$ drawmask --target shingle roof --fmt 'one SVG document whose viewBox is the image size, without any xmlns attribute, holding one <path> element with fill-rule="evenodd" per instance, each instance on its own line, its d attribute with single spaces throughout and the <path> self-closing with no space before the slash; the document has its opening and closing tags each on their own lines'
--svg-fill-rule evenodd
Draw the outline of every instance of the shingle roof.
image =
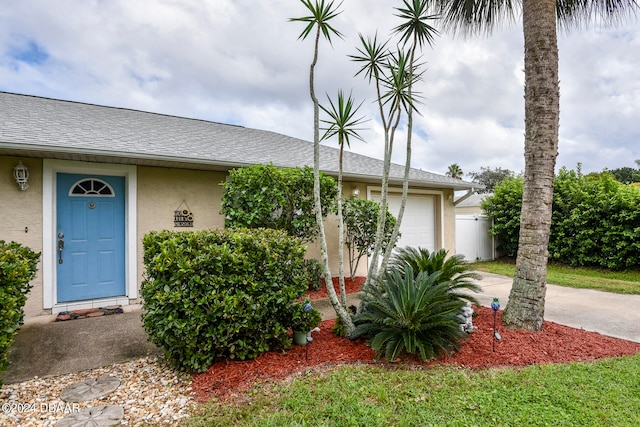
<svg viewBox="0 0 640 427">
<path fill-rule="evenodd" d="M 272 163 L 277 166 L 290 167 L 313 165 L 313 143 L 273 132 L 207 121 L 133 110 L 10 93 L 0 91 L 0 154 L 80 160 L 221 170 L 261 163 Z M 344 173 L 347 178 L 378 182 L 383 164 L 381 160 L 345 151 L 344 156 Z M 418 169 L 411 169 L 410 181 L 413 186 L 436 186 L 442 188 L 467 189 L 476 185 Z M 337 173 L 339 149 L 321 145 L 321 170 L 330 174 Z M 393 163 L 391 171 L 391 181 L 397 183 L 402 179 L 404 166 Z"/>
<path fill-rule="evenodd" d="M 479 207 L 485 198 L 492 195 L 492 193 L 483 193 L 479 194 L 474 194 L 466 198 L 462 201 L 456 204 L 456 207 Z"/>
</svg>

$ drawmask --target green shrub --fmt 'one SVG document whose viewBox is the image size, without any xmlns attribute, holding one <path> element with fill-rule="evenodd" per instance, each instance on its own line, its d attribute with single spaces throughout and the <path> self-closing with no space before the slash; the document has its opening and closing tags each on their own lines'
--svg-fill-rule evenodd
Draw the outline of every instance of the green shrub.
<svg viewBox="0 0 640 427">
<path fill-rule="evenodd" d="M 494 194 L 485 198 L 481 204 L 482 209 L 487 215 L 493 219 L 493 225 L 490 231 L 497 241 L 497 249 L 501 256 L 515 257 L 517 253 L 518 247 L 519 233 L 524 181 L 522 177 L 514 177 L 503 179 L 494 189 Z"/>
<path fill-rule="evenodd" d="M 636 187 L 620 183 L 610 174 L 606 172 L 596 174 L 582 175 L 580 169 L 573 171 L 561 168 L 554 181 L 553 215 L 549 239 L 549 260 L 573 266 L 585 266 L 602 267 L 615 270 L 640 268 L 640 190 Z M 502 255 L 515 257 L 518 247 L 520 212 L 522 204 L 522 178 L 504 180 L 496 189 L 494 195 L 486 198 L 482 205 L 486 213 L 493 218 L 492 234 L 499 240 L 498 248 Z"/>
<path fill-rule="evenodd" d="M 367 336 L 370 340 L 371 346 L 377 353 L 379 357 L 383 355 L 387 360 L 392 361 L 403 351 L 411 354 L 418 353 L 423 360 L 428 360 L 441 354 L 449 354 L 460 347 L 460 341 L 467 336 L 461 328 L 462 321 L 459 315 L 466 303 L 458 298 L 452 298 L 449 292 L 451 283 L 447 281 L 439 282 L 440 271 L 430 274 L 421 271 L 415 276 L 411 266 L 407 265 L 403 272 L 397 269 L 388 270 L 374 280 L 374 284 L 363 290 L 362 299 L 365 308 L 353 317 L 356 324 L 355 336 Z"/>
<path fill-rule="evenodd" d="M 313 308 L 309 300 L 305 299 L 304 301 L 296 303 L 292 306 L 292 310 L 290 320 L 290 325 L 293 331 L 304 332 L 308 332 L 310 331 L 321 323 L 322 319 L 320 312 Z"/>
<path fill-rule="evenodd" d="M 313 169 L 309 167 L 299 168 L 281 168 L 271 165 L 255 165 L 248 167 L 231 170 L 227 181 L 223 183 L 222 211 L 226 219 L 226 228 L 268 228 L 285 230 L 288 234 L 306 241 L 312 241 L 316 238 L 318 231 L 314 210 L 313 189 Z M 337 193 L 337 185 L 334 179 L 321 174 L 320 181 L 323 217 L 332 211 Z"/>
<path fill-rule="evenodd" d="M 321 278 L 323 273 L 322 268 L 322 264 L 318 260 L 314 259 L 305 259 L 304 264 L 307 272 L 309 276 L 308 289 L 309 290 L 315 291 L 319 290 L 322 286 Z"/>
<path fill-rule="evenodd" d="M 14 242 L 7 243 L 0 239 L 0 369 L 0 373 L 5 371 L 9 364 L 8 360 L 9 350 L 24 318 L 24 308 L 27 298 L 27 294 L 31 288 L 30 281 L 35 277 L 40 254 L 34 252 L 29 248 L 18 243 Z"/>
<path fill-rule="evenodd" d="M 609 173 L 583 175 L 562 168 L 555 180 L 554 211 L 549 247 L 549 258 L 573 266 L 594 266 L 618 270 L 640 267 L 640 192 L 637 188 L 620 183 Z"/>
<path fill-rule="evenodd" d="M 261 229 L 254 230 L 241 229 L 192 232 L 174 232 L 168 231 L 152 232 L 144 236 L 144 259 L 147 275 L 140 291 L 144 300 L 143 323 L 151 341 L 163 348 L 169 361 L 180 368 L 192 371 L 204 371 L 215 361 L 225 358 L 251 359 L 270 349 L 290 346 L 290 340 L 287 331 L 290 321 L 291 307 L 306 289 L 308 281 L 303 258 L 306 248 L 298 240 L 287 235 L 284 231 Z"/>
</svg>

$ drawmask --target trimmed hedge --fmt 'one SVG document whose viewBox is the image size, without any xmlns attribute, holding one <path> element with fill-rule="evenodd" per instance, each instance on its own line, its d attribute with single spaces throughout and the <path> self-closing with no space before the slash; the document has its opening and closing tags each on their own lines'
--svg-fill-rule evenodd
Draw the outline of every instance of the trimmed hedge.
<svg viewBox="0 0 640 427">
<path fill-rule="evenodd" d="M 9 350 L 24 318 L 24 308 L 27 298 L 27 294 L 32 287 L 29 282 L 35 277 L 40 254 L 34 252 L 29 248 L 18 243 L 14 242 L 7 243 L 0 239 L 0 373 L 5 371 L 9 364 L 8 359 Z"/>
<path fill-rule="evenodd" d="M 609 173 L 582 175 L 580 171 L 573 171 L 562 168 L 557 175 L 554 182 L 553 215 L 550 233 L 549 250 L 549 259 L 554 261 L 573 266 L 584 266 L 601 267 L 616 270 L 640 268 L 640 188 L 620 183 Z M 515 256 L 518 248 L 519 229 L 523 182 L 522 178 L 510 178 L 497 185 L 493 196 L 487 197 L 482 204 L 484 211 L 495 219 L 492 232 L 500 242 L 498 249 L 506 256 Z"/>
<path fill-rule="evenodd" d="M 240 359 L 251 359 L 270 349 L 288 347 L 292 343 L 287 332 L 290 322 L 293 303 L 306 291 L 309 279 L 304 264 L 305 247 L 298 239 L 290 237 L 283 231 L 264 229 L 239 229 L 184 232 L 161 231 L 144 235 L 144 260 L 147 276 L 142 285 L 141 294 L 144 299 L 143 324 L 152 342 L 163 348 L 169 361 L 179 368 L 191 371 L 204 371 L 214 362 L 223 358 Z"/>
<path fill-rule="evenodd" d="M 318 234 L 318 228 L 315 215 L 313 194 L 314 176 L 313 169 L 309 167 L 299 168 L 281 168 L 271 165 L 257 165 L 229 170 L 229 178 L 223 183 L 224 191 L 222 199 L 222 213 L 225 217 L 225 228 L 266 228 L 286 230 L 289 235 L 299 238 L 306 242 L 315 240 Z M 323 217 L 327 216 L 335 206 L 337 187 L 335 180 L 321 173 L 320 180 L 321 203 Z"/>
</svg>

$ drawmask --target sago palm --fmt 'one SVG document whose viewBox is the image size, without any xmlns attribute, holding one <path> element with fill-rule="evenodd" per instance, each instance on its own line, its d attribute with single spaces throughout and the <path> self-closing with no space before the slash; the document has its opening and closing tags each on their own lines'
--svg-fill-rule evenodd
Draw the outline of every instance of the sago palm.
<svg viewBox="0 0 640 427">
<path fill-rule="evenodd" d="M 449 285 L 449 293 L 452 298 L 462 299 L 479 306 L 481 304 L 470 293 L 477 293 L 482 292 L 482 288 L 474 282 L 482 277 L 470 269 L 468 264 L 463 260 L 463 256 L 457 255 L 447 257 L 447 251 L 443 249 L 438 251 L 431 252 L 427 249 L 419 247 L 406 247 L 404 248 L 396 248 L 389 264 L 389 270 L 396 270 L 406 275 L 408 271 L 412 271 L 415 278 L 421 271 L 431 276 L 435 273 L 439 273 L 435 283 L 447 282 Z"/>
<path fill-rule="evenodd" d="M 459 299 L 451 298 L 449 293 L 450 285 L 447 281 L 439 282 L 439 271 L 430 275 L 423 271 L 414 276 L 411 266 L 407 266 L 405 272 L 397 270 L 386 271 L 377 277 L 372 285 L 363 292 L 362 298 L 366 307 L 353 318 L 357 325 L 354 336 L 365 336 L 369 338 L 371 347 L 377 352 L 378 357 L 383 356 L 390 361 L 394 360 L 403 352 L 420 355 L 423 360 L 428 360 L 443 354 L 448 354 L 461 347 L 461 340 L 467 336 L 460 326 L 463 322 L 460 315 L 465 303 Z"/>
</svg>

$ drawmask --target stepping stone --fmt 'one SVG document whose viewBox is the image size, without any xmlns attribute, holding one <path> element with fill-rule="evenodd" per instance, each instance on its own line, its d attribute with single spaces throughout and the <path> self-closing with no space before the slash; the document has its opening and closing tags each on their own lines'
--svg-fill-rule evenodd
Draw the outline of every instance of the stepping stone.
<svg viewBox="0 0 640 427">
<path fill-rule="evenodd" d="M 97 378 L 83 381 L 70 386 L 64 389 L 61 394 L 61 400 L 68 402 L 78 402 L 91 400 L 105 396 L 117 389 L 120 384 L 120 382 L 118 378 L 114 376 L 104 376 Z"/>
<path fill-rule="evenodd" d="M 120 425 L 120 421 L 124 418 L 124 409 L 122 406 L 114 405 L 105 405 L 101 406 L 87 408 L 81 411 L 72 414 L 65 417 L 56 423 L 56 427 L 107 427 Z"/>
</svg>

